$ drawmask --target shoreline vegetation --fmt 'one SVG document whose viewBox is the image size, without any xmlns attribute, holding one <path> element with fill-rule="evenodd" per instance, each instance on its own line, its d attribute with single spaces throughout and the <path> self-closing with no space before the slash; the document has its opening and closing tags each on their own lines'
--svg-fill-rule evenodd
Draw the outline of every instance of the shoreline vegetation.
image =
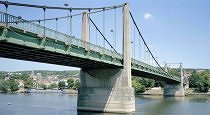
<svg viewBox="0 0 210 115">
<path fill-rule="evenodd" d="M 136 93 L 136 95 L 148 95 L 157 96 L 155 95 L 159 96 L 163 95 L 163 89 L 159 87 L 156 87 L 152 88 L 142 93 Z M 207 92 L 202 92 L 198 91 L 194 88 L 190 88 L 186 90 L 185 91 L 185 96 L 201 96 L 199 95 L 206 96 L 210 96 L 210 90 Z"/>
<path fill-rule="evenodd" d="M 68 93 L 68 89 L 72 91 L 69 93 L 74 93 L 74 91 L 80 87 L 79 71 L 32 71 L 31 73 L 28 71 L 24 71 L 22 72 L 0 72 L 0 92 L 9 92 L 9 93 L 18 91 L 19 92 L 25 92 L 26 89 L 28 92 L 61 92 Z M 186 81 L 189 81 L 187 85 L 185 83 L 185 86 L 189 86 L 189 87 L 190 88 L 185 91 L 185 95 L 210 95 L 209 91 L 210 83 L 210 70 L 197 70 L 189 69 L 184 71 L 185 75 Z M 135 93 L 137 95 L 163 95 L 164 82 L 162 81 L 156 81 L 152 79 L 150 79 L 132 76 L 132 87 L 134 87 Z M 170 68 L 168 73 L 178 76 L 180 75 L 180 69 Z M 55 89 L 60 90 L 62 91 L 54 91 Z M 28 89 L 33 89 L 31 90 L 27 90 Z M 33 90 L 36 89 L 38 90 Z"/>
<path fill-rule="evenodd" d="M 30 93 L 34 94 L 32 93 L 45 94 L 58 93 L 67 94 L 76 95 L 78 94 L 78 90 L 74 89 L 66 89 L 62 90 L 56 89 L 45 89 L 47 90 L 40 89 L 24 90 L 20 89 L 22 90 L 20 90 L 13 92 L 6 92 L 0 91 L 0 93 L 11 94 L 26 93 Z M 160 87 L 154 87 L 150 89 L 149 89 L 142 93 L 137 93 L 134 95 L 138 96 L 143 95 L 160 96 L 163 96 L 163 89 Z M 210 89 L 209 91 L 204 93 L 204 92 L 195 91 L 197 90 L 194 88 L 190 88 L 186 90 L 185 91 L 185 96 L 210 96 Z"/>
</svg>

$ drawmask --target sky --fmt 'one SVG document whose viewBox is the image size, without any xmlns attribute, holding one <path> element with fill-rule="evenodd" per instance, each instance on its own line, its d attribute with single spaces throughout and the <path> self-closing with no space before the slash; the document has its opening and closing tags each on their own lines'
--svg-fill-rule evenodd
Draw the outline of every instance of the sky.
<svg viewBox="0 0 210 115">
<path fill-rule="evenodd" d="M 15 2 L 32 4 L 63 7 L 64 3 L 68 3 L 70 7 L 97 7 L 112 6 L 121 4 L 128 2 L 132 13 L 136 21 L 143 36 L 151 50 L 160 64 L 163 65 L 163 62 L 170 63 L 178 63 L 182 62 L 184 68 L 203 68 L 210 69 L 210 62 L 208 61 L 210 58 L 210 13 L 210 0 L 204 0 L 160 0 L 156 1 L 152 0 L 85 0 L 30 0 L 8 0 L 11 2 Z M 62 70 L 79 69 L 79 68 L 60 66 L 58 65 L 46 64 L 35 62 L 23 61 L 10 59 L 0 58 L 0 71 L 9 71 L 32 70 Z M 8 13 L 16 16 L 20 16 L 25 19 L 29 20 L 38 19 L 43 19 L 43 11 L 39 9 L 9 6 Z M 132 21 L 131 23 L 131 40 L 136 42 L 132 44 L 133 51 L 135 46 L 135 53 L 131 55 L 135 58 L 145 62 L 146 61 L 144 48 L 136 30 L 134 31 Z M 114 26 L 114 11 L 113 10 L 105 12 L 105 34 L 110 42 L 114 44 L 113 42 L 114 35 L 110 30 L 115 28 Z M 116 49 L 121 53 L 122 45 L 122 20 L 121 9 L 116 9 L 116 25 L 117 25 L 115 32 L 116 32 Z M 81 16 L 73 18 L 72 25 L 73 29 L 72 34 L 78 38 L 81 36 Z M 91 24 L 91 29 L 90 42 L 99 45 L 101 45 L 103 41 L 99 34 Z M 46 17 L 49 18 L 68 15 L 68 11 L 52 10 L 46 10 Z M 103 30 L 103 13 L 100 13 L 91 15 L 91 16 L 100 29 Z M 68 19 L 58 21 L 58 31 L 63 32 L 69 32 Z M 55 29 L 55 20 L 50 22 L 46 22 L 47 27 Z M 5 7 L 0 4 L 0 10 L 5 12 Z M 72 14 L 80 13 L 82 11 L 73 11 Z M 106 42 L 106 48 L 110 48 Z"/>
</svg>

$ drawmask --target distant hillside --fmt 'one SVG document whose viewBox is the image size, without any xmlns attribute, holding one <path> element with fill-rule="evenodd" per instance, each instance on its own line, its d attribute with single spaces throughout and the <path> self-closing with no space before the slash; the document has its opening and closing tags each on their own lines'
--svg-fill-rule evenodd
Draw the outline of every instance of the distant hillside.
<svg viewBox="0 0 210 115">
<path fill-rule="evenodd" d="M 196 69 L 188 68 L 184 68 L 185 71 L 190 73 L 194 71 L 209 71 L 210 73 L 210 69 Z"/>
<path fill-rule="evenodd" d="M 42 76 L 43 77 L 47 77 L 49 75 L 56 75 L 61 78 L 69 77 L 71 76 L 78 77 L 79 75 L 79 70 L 74 70 L 62 71 L 58 71 L 44 70 L 34 70 L 34 72 L 33 70 L 34 74 L 40 73 Z M 21 73 L 22 74 L 27 74 L 29 75 L 33 72 L 31 71 L 22 71 L 10 72 L 0 71 L 0 78 L 4 78 L 7 74 L 17 74 Z"/>
</svg>

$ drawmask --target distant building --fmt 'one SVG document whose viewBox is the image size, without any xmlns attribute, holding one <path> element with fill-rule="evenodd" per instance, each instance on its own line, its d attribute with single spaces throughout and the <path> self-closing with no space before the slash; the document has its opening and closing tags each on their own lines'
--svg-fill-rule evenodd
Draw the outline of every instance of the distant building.
<svg viewBox="0 0 210 115">
<path fill-rule="evenodd" d="M 19 84 L 18 83 L 18 87 L 24 87 L 24 81 L 22 80 L 16 80 Z"/>
</svg>

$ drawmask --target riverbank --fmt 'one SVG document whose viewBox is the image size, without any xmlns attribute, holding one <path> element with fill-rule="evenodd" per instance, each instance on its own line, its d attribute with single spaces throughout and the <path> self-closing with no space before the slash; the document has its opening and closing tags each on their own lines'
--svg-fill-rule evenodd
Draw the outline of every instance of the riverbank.
<svg viewBox="0 0 210 115">
<path fill-rule="evenodd" d="M 147 90 L 143 93 L 139 93 L 135 95 L 163 95 L 163 88 L 159 87 L 155 87 L 153 88 L 152 88 L 148 90 Z M 209 91 L 205 93 L 201 92 L 197 92 L 195 89 L 191 88 L 190 88 L 186 90 L 185 91 L 185 96 L 201 95 L 203 95 L 210 96 L 210 89 Z"/>
<path fill-rule="evenodd" d="M 186 90 L 185 91 L 185 96 L 189 96 L 198 95 L 203 95 L 210 96 L 210 89 L 209 91 L 205 93 L 203 92 L 199 92 L 194 89 L 194 88 L 190 88 Z"/>
<path fill-rule="evenodd" d="M 55 93 L 70 94 L 77 95 L 78 91 L 73 89 L 66 89 L 62 90 L 54 89 L 45 89 L 47 90 L 39 89 L 33 89 L 29 90 L 25 89 L 20 89 L 20 90 L 13 92 L 6 92 L 0 91 L 0 93 L 35 93 L 44 94 Z"/>
</svg>

